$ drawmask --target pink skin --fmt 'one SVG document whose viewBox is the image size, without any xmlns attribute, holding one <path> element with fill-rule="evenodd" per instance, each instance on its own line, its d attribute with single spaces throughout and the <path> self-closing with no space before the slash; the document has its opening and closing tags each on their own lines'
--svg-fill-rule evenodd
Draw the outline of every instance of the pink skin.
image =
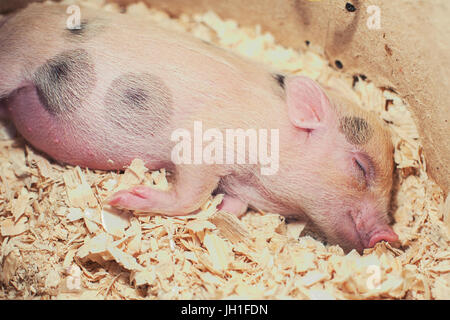
<svg viewBox="0 0 450 320">
<path fill-rule="evenodd" d="M 32 84 L 24 82 L 21 86 L 21 88 L 13 92 L 3 103 L 8 105 L 8 109 L 2 108 L 4 114 L 10 116 L 13 120 L 15 125 L 26 140 L 39 150 L 42 150 L 53 158 L 61 162 L 96 169 L 98 168 L 108 170 L 122 168 L 130 163 L 135 158 L 141 158 L 146 160 L 146 164 L 150 167 L 161 165 L 166 165 L 167 161 L 159 161 L 148 157 L 147 152 L 140 152 L 130 153 L 130 147 L 123 144 L 118 143 L 116 137 L 110 137 L 98 132 L 96 140 L 88 137 L 79 129 L 77 121 L 68 122 L 55 120 L 49 113 L 44 111 L 36 93 L 36 89 Z M 89 129 L 89 122 L 82 121 L 79 126 L 89 131 L 94 132 L 96 125 Z M 103 148 L 103 153 L 96 149 L 99 144 L 109 145 L 110 149 Z M 114 164 L 107 160 L 114 159 Z"/>
<path fill-rule="evenodd" d="M 236 198 L 226 195 L 225 195 L 222 201 L 217 207 L 217 209 L 223 211 L 234 214 L 238 217 L 240 217 L 244 214 L 245 214 L 247 210 L 248 204 Z"/>
<path fill-rule="evenodd" d="M 43 108 L 37 96 L 35 87 L 30 84 L 24 84 L 20 89 L 12 93 L 8 99 L 8 110 L 16 126 L 24 137 L 29 142 L 39 149 L 44 150 L 51 156 L 61 161 L 66 162 L 70 161 L 75 164 L 87 162 L 89 154 L 94 154 L 92 150 L 80 140 L 73 138 L 72 131 L 69 127 L 57 122 L 46 112 L 42 112 Z"/>
<path fill-rule="evenodd" d="M 117 192 L 107 200 L 111 205 L 143 213 L 153 212 L 171 216 L 195 213 L 215 189 L 225 194 L 219 209 L 241 216 L 248 207 L 284 215 L 296 215 L 317 225 L 332 243 L 338 243 L 346 249 L 362 250 L 380 241 L 397 242 L 397 236 L 388 225 L 387 212 L 392 181 L 392 148 L 389 136 L 375 118 L 352 104 L 339 93 L 329 88 L 325 92 L 316 82 L 304 77 L 286 77 L 283 90 L 268 70 L 261 66 L 183 35 L 158 28 L 138 19 L 83 8 L 83 14 L 89 19 L 101 14 L 100 31 L 83 42 L 76 42 L 74 48 L 84 47 L 95 63 L 96 88 L 72 114 L 59 118 L 49 114 L 39 100 L 31 75 L 44 63 L 68 47 L 68 36 L 42 40 L 44 34 L 60 35 L 66 18 L 65 9 L 56 5 L 45 9 L 38 5 L 32 5 L 9 20 L 0 29 L 0 104 L 3 113 L 8 113 L 19 131 L 29 143 L 58 161 L 95 169 L 121 170 L 137 157 L 143 159 L 150 170 L 165 168 L 176 174 L 171 190 L 165 192 L 145 186 L 139 186 Z M 259 165 L 174 165 L 169 157 L 174 144 L 169 138 L 172 131 L 178 128 L 190 129 L 196 120 L 201 120 L 205 128 L 244 128 L 279 129 L 280 139 L 279 170 L 274 176 L 260 175 Z M 141 119 L 142 130 L 134 131 L 119 130 L 107 120 L 105 100 L 109 87 L 118 76 L 131 71 L 147 72 L 160 78 L 170 89 L 173 113 L 169 125 L 157 134 L 151 134 L 154 123 L 151 116 Z M 344 115 L 365 119 L 374 134 L 363 144 L 351 144 L 340 128 L 339 121 Z M 126 51 L 117 48 L 117 43 L 127 47 Z M 129 30 L 138 30 L 132 38 Z M 364 175 L 356 163 L 365 168 Z M 40 18 L 46 16 L 45 24 Z"/>
</svg>

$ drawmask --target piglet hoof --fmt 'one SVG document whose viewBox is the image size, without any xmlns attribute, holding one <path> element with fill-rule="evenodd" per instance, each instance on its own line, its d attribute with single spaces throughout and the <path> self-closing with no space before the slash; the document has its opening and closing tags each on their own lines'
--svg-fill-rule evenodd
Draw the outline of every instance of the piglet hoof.
<svg viewBox="0 0 450 320">
<path fill-rule="evenodd" d="M 161 214 L 167 216 L 179 216 L 197 213 L 200 210 L 197 210 L 198 206 L 194 207 L 191 199 L 184 197 L 177 197 L 177 193 L 172 191 L 163 191 L 145 186 L 137 186 L 130 189 L 118 191 L 105 201 L 112 206 L 124 209 L 133 210 L 136 214 L 155 213 Z"/>
<path fill-rule="evenodd" d="M 155 190 L 149 187 L 143 186 L 139 186 L 126 190 L 122 190 L 117 192 L 105 201 L 112 206 L 124 209 L 146 212 L 153 212 L 155 209 L 156 201 L 154 201 L 155 197 L 162 191 Z"/>
<path fill-rule="evenodd" d="M 222 201 L 217 207 L 218 211 L 223 211 L 234 215 L 239 218 L 246 213 L 248 206 L 248 204 L 244 202 L 237 198 L 227 195 L 225 195 Z"/>
</svg>

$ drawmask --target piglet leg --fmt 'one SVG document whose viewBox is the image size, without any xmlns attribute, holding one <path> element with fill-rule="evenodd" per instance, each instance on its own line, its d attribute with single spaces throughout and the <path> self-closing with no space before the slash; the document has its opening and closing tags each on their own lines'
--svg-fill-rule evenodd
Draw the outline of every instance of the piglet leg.
<svg viewBox="0 0 450 320">
<path fill-rule="evenodd" d="M 184 167 L 178 166 L 175 178 L 175 183 L 169 191 L 163 191 L 145 186 L 137 186 L 127 190 L 120 190 L 106 201 L 113 206 L 136 211 L 158 213 L 170 216 L 185 215 L 193 213 L 206 201 L 218 184 L 220 177 L 216 175 L 212 167 L 194 166 Z"/>
<path fill-rule="evenodd" d="M 248 204 L 237 198 L 229 195 L 225 195 L 222 201 L 217 207 L 218 210 L 233 214 L 237 217 L 241 217 L 244 213 L 246 213 L 248 206 Z"/>
</svg>

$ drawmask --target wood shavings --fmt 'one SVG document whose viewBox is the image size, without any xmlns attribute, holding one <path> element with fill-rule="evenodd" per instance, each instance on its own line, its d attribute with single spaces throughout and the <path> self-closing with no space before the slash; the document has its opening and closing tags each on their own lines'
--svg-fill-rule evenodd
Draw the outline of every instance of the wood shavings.
<svg viewBox="0 0 450 320">
<path fill-rule="evenodd" d="M 26 167 L 25 162 L 25 154 L 23 149 L 22 149 L 15 148 L 10 151 L 9 157 L 9 161 L 12 165 L 12 170 L 17 177 L 23 177 L 29 175 L 29 169 Z"/>
<path fill-rule="evenodd" d="M 219 211 L 210 216 L 209 219 L 217 228 L 222 236 L 230 241 L 231 243 L 236 244 L 242 242 L 246 245 L 250 247 L 251 245 L 251 236 L 245 226 L 236 216 L 223 211 Z"/>
<path fill-rule="evenodd" d="M 141 286 L 146 284 L 151 285 L 153 284 L 156 279 L 156 273 L 154 269 L 150 269 L 152 270 L 147 270 L 139 271 L 133 274 L 132 276 L 132 280 L 136 286 Z"/>
<path fill-rule="evenodd" d="M 19 260 L 20 258 L 19 250 L 17 249 L 11 252 L 2 259 L 2 272 L 0 275 L 1 280 L 5 283 L 9 283 L 15 273 L 20 262 Z"/>
<path fill-rule="evenodd" d="M 96 199 L 89 185 L 88 185 L 84 175 L 79 167 L 76 167 L 74 170 L 68 171 L 63 174 L 63 178 L 66 186 L 66 190 L 70 206 L 81 208 L 94 207 L 98 204 Z"/>
<path fill-rule="evenodd" d="M 212 267 L 219 272 L 227 269 L 231 262 L 232 258 L 232 254 L 231 247 L 226 243 L 227 242 L 215 234 L 207 231 L 203 240 L 203 243 L 207 250 L 209 254 L 210 258 L 212 262 Z"/>
<path fill-rule="evenodd" d="M 321 282 L 327 278 L 327 275 L 322 273 L 322 272 L 315 270 L 311 270 L 313 271 L 309 271 L 306 275 L 301 278 L 302 285 L 308 288 L 317 283 Z"/>
<path fill-rule="evenodd" d="M 16 236 L 21 234 L 28 230 L 29 226 L 27 223 L 27 218 L 19 220 L 17 223 L 12 222 L 14 221 L 10 219 L 3 220 L 0 224 L 0 232 L 3 237 L 12 236 Z"/>
<path fill-rule="evenodd" d="M 68 212 L 67 217 L 68 221 L 72 222 L 83 218 L 84 216 L 83 210 L 82 210 L 79 208 L 68 208 Z"/>
<path fill-rule="evenodd" d="M 216 226 L 212 223 L 206 220 L 196 219 L 198 220 L 193 220 L 186 223 L 185 227 L 189 230 L 193 231 L 194 233 L 198 233 L 202 232 L 207 229 L 216 229 Z"/>
<path fill-rule="evenodd" d="M 116 191 L 142 184 L 161 190 L 170 189 L 166 170 L 148 172 L 142 160 L 136 159 L 123 173 L 92 171 L 56 164 L 24 144 L 23 139 L 11 135 L 0 141 L 0 234 L 1 298 L 108 299 L 415 299 L 450 299 L 450 258 L 448 249 L 450 228 L 450 199 L 445 200 L 442 190 L 428 178 L 417 131 L 406 104 L 394 93 L 377 88 L 368 81 L 357 81 L 352 88 L 353 77 L 334 71 L 323 57 L 311 52 L 301 52 L 280 46 L 270 34 L 263 33 L 259 27 L 245 28 L 230 20 L 223 21 L 213 12 L 191 16 L 183 14 L 177 18 L 139 3 L 128 6 L 127 15 L 139 15 L 169 28 L 189 32 L 202 39 L 244 55 L 286 73 L 306 75 L 325 83 L 338 85 L 361 106 L 373 112 L 385 121 L 392 135 L 398 183 L 394 195 L 394 230 L 399 234 L 401 247 L 397 248 L 381 243 L 359 255 L 355 250 L 346 255 L 340 247 L 327 245 L 304 234 L 308 227 L 302 222 L 287 222 L 277 214 L 250 211 L 240 219 L 216 209 L 224 195 L 211 196 L 196 215 L 176 217 L 138 215 L 110 207 L 102 202 Z M 103 1 L 80 1 L 90 7 L 102 7 Z M 121 9 L 115 4 L 106 4 L 103 9 L 116 12 Z M 1 126 L 0 133 L 8 129 Z"/>
<path fill-rule="evenodd" d="M 30 195 L 27 190 L 26 188 L 22 188 L 21 190 L 18 198 L 12 201 L 12 207 L 11 211 L 14 219 L 14 221 L 18 221 L 20 217 L 24 214 L 26 209 L 29 208 Z"/>
<path fill-rule="evenodd" d="M 104 206 L 101 212 L 102 225 L 105 230 L 109 233 L 118 237 L 123 236 L 125 229 L 130 225 L 131 213 L 121 211 L 108 205 Z"/>
<path fill-rule="evenodd" d="M 312 252 L 306 251 L 302 251 L 304 252 L 298 252 L 294 255 L 292 257 L 295 269 L 295 272 L 299 273 L 303 273 L 309 270 L 313 270 L 317 268 L 315 262 L 316 258 L 314 254 Z"/>
<path fill-rule="evenodd" d="M 125 253 L 119 249 L 115 247 L 111 246 L 108 246 L 107 251 L 111 254 L 115 261 L 121 265 L 125 268 L 132 271 L 140 271 L 143 269 L 141 265 L 139 265 L 134 257 L 130 255 Z"/>
<path fill-rule="evenodd" d="M 148 170 L 144 165 L 143 161 L 139 159 L 135 159 L 127 169 L 126 169 L 124 174 L 120 177 L 120 182 L 113 192 L 116 192 L 124 189 L 128 189 L 133 186 L 138 185 L 144 180 L 145 174 Z"/>
</svg>

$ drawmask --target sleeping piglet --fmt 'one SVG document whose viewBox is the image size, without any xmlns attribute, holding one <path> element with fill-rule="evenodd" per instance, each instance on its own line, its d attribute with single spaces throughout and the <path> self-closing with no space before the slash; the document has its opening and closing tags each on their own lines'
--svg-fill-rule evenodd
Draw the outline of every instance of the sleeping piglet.
<svg viewBox="0 0 450 320">
<path fill-rule="evenodd" d="M 0 22 L 0 103 L 3 113 L 10 117 L 20 133 L 30 144 L 60 162 L 96 169 L 121 170 L 136 158 L 142 159 L 150 170 L 165 168 L 173 173 L 174 181 L 169 191 L 161 191 L 145 186 L 119 191 L 108 199 L 111 205 L 141 212 L 152 212 L 167 215 L 185 215 L 195 212 L 214 191 L 225 194 L 219 209 L 241 216 L 250 207 L 259 210 L 304 218 L 321 230 L 330 243 L 337 243 L 347 250 L 354 248 L 360 251 L 380 241 L 397 241 L 397 236 L 388 225 L 388 212 L 393 172 L 393 150 L 388 133 L 375 116 L 361 109 L 335 89 L 320 86 L 309 78 L 279 74 L 227 51 L 180 33 L 163 29 L 139 18 L 81 7 L 81 23 L 74 28 L 68 27 L 66 6 L 34 4 L 17 13 L 3 18 Z M 216 146 L 221 146 L 220 135 L 230 129 L 240 129 L 249 134 L 243 138 L 250 145 L 252 133 L 268 132 L 272 139 L 265 139 L 266 149 L 279 159 L 275 171 L 264 174 L 262 163 L 246 155 L 239 161 L 229 161 L 242 150 L 227 143 L 225 149 L 216 148 L 211 161 L 184 162 L 174 159 L 174 151 L 182 139 L 174 133 L 192 133 L 190 142 L 194 142 L 195 126 L 200 124 L 203 134 L 214 132 L 200 142 L 203 150 L 215 139 Z M 198 145 L 185 151 L 195 153 Z M 232 157 L 221 161 L 220 154 Z"/>
</svg>

